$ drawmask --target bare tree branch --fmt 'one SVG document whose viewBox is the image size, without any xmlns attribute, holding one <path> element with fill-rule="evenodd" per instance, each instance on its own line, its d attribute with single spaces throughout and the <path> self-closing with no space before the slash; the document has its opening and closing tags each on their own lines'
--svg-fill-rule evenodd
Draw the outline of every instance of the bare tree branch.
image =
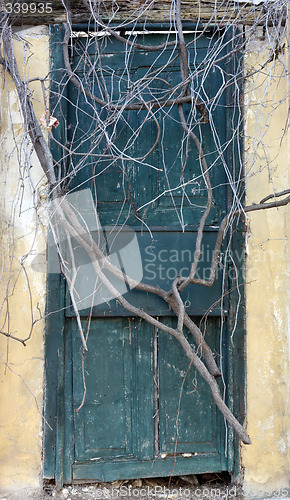
<svg viewBox="0 0 290 500">
<path fill-rule="evenodd" d="M 239 93 L 237 82 L 244 77 L 243 68 L 238 66 L 237 72 L 231 76 L 230 71 L 222 69 L 221 62 L 237 52 L 234 36 L 229 41 L 225 41 L 227 29 L 214 39 L 204 61 L 196 65 L 192 75 L 189 57 L 191 44 L 196 42 L 200 35 L 196 34 L 193 41 L 186 45 L 182 23 L 181 0 L 175 1 L 174 40 L 153 46 L 140 43 L 124 36 L 102 21 L 91 0 L 82 0 L 98 27 L 123 44 L 126 52 L 123 74 L 118 79 L 118 97 L 114 98 L 114 89 L 107 85 L 100 57 L 96 50 L 96 63 L 92 62 L 86 46 L 80 56 L 79 65 L 87 65 L 88 71 L 84 78 L 79 77 L 70 60 L 69 49 L 72 33 L 72 14 L 69 0 L 65 0 L 67 21 L 63 43 L 63 55 L 67 79 L 63 82 L 64 86 L 71 82 L 85 99 L 92 111 L 93 117 L 87 112 L 87 119 L 93 122 L 74 145 L 74 130 L 71 142 L 62 144 L 55 139 L 63 151 L 62 161 L 69 161 L 69 166 L 64 178 L 69 182 L 89 162 L 104 163 L 104 172 L 110 166 L 118 164 L 123 177 L 124 205 L 127 200 L 136 217 L 141 220 L 124 162 L 138 162 L 144 166 L 149 166 L 144 162 L 163 142 L 160 115 L 167 116 L 173 106 L 177 106 L 183 136 L 178 159 L 181 165 L 180 184 L 174 187 L 170 186 L 170 177 L 164 172 L 168 188 L 163 194 L 168 192 L 176 211 L 182 219 L 182 204 L 186 199 L 194 209 L 194 204 L 185 189 L 197 179 L 183 181 L 183 162 L 189 151 L 182 145 L 190 143 L 196 149 L 200 170 L 197 181 L 201 184 L 204 197 L 198 206 L 203 210 L 198 224 L 194 255 L 188 276 L 175 278 L 169 290 L 164 290 L 157 286 L 136 280 L 114 265 L 101 246 L 94 238 L 88 227 L 80 219 L 68 201 L 66 193 L 59 188 L 64 179 L 60 170 L 60 179 L 56 178 L 55 169 L 56 165 L 34 112 L 28 84 L 38 78 L 22 81 L 20 77 L 13 51 L 11 30 L 5 21 L 1 35 L 3 47 L 0 63 L 10 75 L 15 85 L 21 107 L 26 133 L 29 137 L 49 184 L 50 194 L 54 202 L 54 216 L 58 227 L 51 227 L 58 247 L 62 269 L 66 279 L 83 347 L 82 371 L 84 380 L 84 357 L 87 346 L 88 333 L 84 333 L 77 302 L 76 280 L 78 271 L 72 242 L 73 238 L 86 253 L 93 267 L 96 277 L 125 310 L 175 338 L 182 347 L 190 362 L 209 386 L 216 405 L 240 438 L 246 445 L 251 443 L 247 432 L 234 416 L 223 400 L 216 380 L 221 374 L 212 351 L 206 342 L 200 329 L 188 314 L 181 293 L 190 283 L 210 287 L 214 284 L 223 241 L 227 230 L 233 223 L 234 218 L 255 211 L 285 206 L 290 202 L 289 189 L 268 195 L 258 203 L 243 207 L 235 186 L 236 181 L 226 169 L 227 179 L 235 198 L 232 208 L 219 224 L 214 250 L 211 259 L 208 279 L 198 277 L 197 272 L 201 259 L 204 234 L 214 202 L 210 171 L 216 167 L 217 159 L 223 160 L 226 149 L 231 148 L 239 133 L 240 122 L 233 133 L 233 138 L 221 145 L 212 120 L 214 108 L 220 106 L 220 95 L 230 88 Z M 162 66 L 163 71 L 179 58 L 180 78 L 174 87 L 153 64 L 136 83 L 130 73 L 131 56 L 135 50 L 153 52 L 157 55 L 169 47 L 177 48 Z M 130 287 L 159 297 L 171 308 L 177 319 L 177 328 L 170 327 L 163 321 L 143 309 L 134 305 L 118 292 L 115 278 Z M 150 120 L 156 125 L 157 133 L 147 152 L 140 156 L 132 158 L 130 151 L 139 137 L 145 123 Z M 194 132 L 196 124 L 207 123 L 210 127 L 216 150 L 212 160 L 208 160 L 203 148 L 203 133 L 198 137 Z M 214 96 L 206 96 L 204 80 L 212 68 L 221 75 L 222 86 Z M 136 131 L 132 128 L 125 112 L 147 110 L 147 115 Z M 59 228 L 64 232 L 70 260 L 70 273 L 66 269 L 68 265 L 61 248 Z M 126 127 L 131 128 L 131 134 L 123 149 L 119 149 L 117 139 Z M 171 193 L 182 186 L 182 202 L 178 208 Z M 22 340 L 10 334 L 4 324 L 0 334 L 25 344 L 27 339 Z M 191 103 L 189 118 L 185 118 L 184 103 Z M 267 63 L 275 63 L 280 53 L 276 48 L 275 57 L 269 56 Z M 194 344 L 189 343 L 184 333 L 185 328 L 189 331 Z M 150 168 L 158 174 L 163 170 L 152 164 Z M 99 174 L 94 171 L 91 181 L 96 184 Z M 78 120 L 79 102 L 75 102 L 76 119 Z M 103 140 L 106 144 L 101 154 L 98 149 Z M 90 142 L 87 153 L 82 153 L 82 148 Z M 115 74 L 111 69 L 108 73 L 113 82 Z M 224 55 L 225 44 L 232 48 Z M 196 109 L 203 119 L 196 120 Z M 103 110 L 108 115 L 104 118 L 99 115 Z M 126 181 L 130 187 L 126 196 Z M 86 386 L 84 381 L 84 395 L 82 405 L 85 397 Z M 240 47 L 245 47 L 246 42 L 242 41 Z M 42 83 L 44 93 L 44 79 L 39 78 Z M 94 84 L 89 83 L 93 74 Z M 116 126 L 122 124 L 121 132 Z M 152 205 L 155 200 L 151 200 L 147 205 Z M 203 357 L 205 365 L 199 356 Z"/>
</svg>

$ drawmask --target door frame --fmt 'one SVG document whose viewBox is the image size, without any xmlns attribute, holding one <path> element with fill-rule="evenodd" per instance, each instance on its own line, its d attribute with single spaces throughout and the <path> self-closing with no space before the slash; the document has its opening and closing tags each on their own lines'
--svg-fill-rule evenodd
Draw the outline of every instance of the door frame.
<svg viewBox="0 0 290 500">
<path fill-rule="evenodd" d="M 69 414 L 73 415 L 72 401 L 65 398 L 67 391 L 71 394 L 70 381 L 65 380 L 65 366 L 71 358 L 71 342 L 65 342 L 64 334 L 65 318 L 63 307 L 65 292 L 65 285 L 64 278 L 59 274 L 48 274 L 47 287 L 46 323 L 45 334 L 45 387 L 44 406 L 43 475 L 44 479 L 54 480 L 58 487 L 72 482 L 72 474 L 68 464 L 74 462 L 74 451 L 71 436 L 73 432 L 73 419 L 67 420 L 65 425 L 65 409 Z M 225 343 L 227 378 L 227 389 L 226 402 L 231 410 L 242 423 L 245 415 L 245 316 L 244 291 L 242 285 L 238 290 L 234 288 L 234 279 L 229 272 L 229 291 L 233 288 L 229 296 L 229 311 L 227 319 L 228 332 L 235 326 L 235 346 L 233 346 L 230 338 L 224 339 Z M 52 93 L 51 102 L 51 108 L 55 108 L 58 84 L 65 78 L 65 74 L 62 50 L 62 42 L 64 34 L 64 25 L 51 25 L 50 30 L 50 41 L 52 81 L 51 88 Z M 239 475 L 239 440 L 228 425 L 226 449 L 227 456 L 227 471 L 235 477 Z M 231 247 L 234 252 L 244 248 L 244 225 L 242 221 L 240 227 L 236 230 L 231 242 Z M 55 134 L 61 144 L 65 139 L 65 121 L 61 120 Z M 51 146 L 53 157 L 57 160 L 61 158 L 61 147 L 52 141 Z M 66 116 L 68 105 L 65 88 L 62 92 L 63 97 L 61 105 L 62 113 Z M 233 106 L 231 89 L 227 89 L 228 101 L 227 114 L 230 115 Z M 243 276 L 244 258 L 237 261 L 239 275 Z M 228 152 L 227 160 L 229 164 L 233 162 L 232 152 Z M 199 470 L 195 470 L 194 473 L 206 472 L 202 462 Z M 240 302 L 239 311 L 237 317 L 234 305 Z M 233 67 L 236 61 L 233 56 L 229 64 Z M 231 135 L 227 125 L 227 137 Z M 230 192 L 228 188 L 228 202 L 230 202 Z M 85 26 L 81 25 L 76 27 L 83 30 Z M 48 252 L 48 267 L 50 257 Z M 156 29 L 161 25 L 155 24 Z M 226 119 L 228 125 L 231 120 Z"/>
</svg>

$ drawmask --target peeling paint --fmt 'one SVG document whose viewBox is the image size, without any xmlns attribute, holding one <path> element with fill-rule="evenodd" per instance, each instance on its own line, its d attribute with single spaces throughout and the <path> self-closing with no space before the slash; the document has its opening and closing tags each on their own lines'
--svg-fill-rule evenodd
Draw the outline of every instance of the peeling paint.
<svg viewBox="0 0 290 500">
<path fill-rule="evenodd" d="M 12 371 L 6 370 L 2 361 L 0 363 L 0 380 L 1 396 L 0 419 L 1 423 L 0 432 L 1 447 L 0 452 L 0 488 L 40 487 L 41 483 L 42 429 L 42 402 L 44 382 L 43 374 L 44 370 L 44 323 L 41 319 L 35 326 L 32 337 L 25 347 L 10 340 L 9 345 L 8 361 Z M 17 97 L 11 81 L 7 76 L 7 84 L 1 86 L 1 133 L 5 133 L 8 124 L 9 114 L 8 99 L 13 120 L 13 131 L 10 126 L 3 139 L 1 153 L 1 184 L 3 188 L 1 202 L 1 230 L 2 240 L 1 253 L 8 259 L 9 245 L 14 237 L 14 251 L 18 261 L 25 258 L 32 246 L 37 250 L 45 245 L 43 232 L 35 231 L 36 222 L 31 189 L 25 176 L 21 185 L 19 181 L 19 168 L 13 142 L 12 131 L 20 141 L 23 130 L 22 120 Z M 9 306 L 11 315 L 11 332 L 23 339 L 29 334 L 31 323 L 31 315 L 27 283 L 23 271 L 18 279 L 14 293 L 10 300 Z M 31 78 L 41 73 L 44 77 L 49 69 L 48 27 L 25 30 L 24 33 L 30 43 L 29 49 L 33 54 L 30 65 L 24 66 Z M 45 274 L 35 273 L 24 260 L 29 278 L 29 283 L 33 299 L 32 306 L 35 320 L 44 314 L 46 281 Z M 42 182 L 43 175 L 35 155 L 32 155 L 30 176 L 35 186 L 39 183 L 45 189 Z M 43 110 L 43 99 L 40 83 L 32 85 L 36 114 L 40 115 Z M 14 41 L 15 55 L 18 61 L 23 61 L 23 43 Z M 5 356 L 7 352 L 7 340 L 1 335 L 0 342 L 0 354 Z M 20 266 L 14 261 L 11 275 L 13 280 L 17 278 Z M 8 163 L 10 171 L 6 170 Z M 11 232 L 6 234 L 9 227 Z M 31 63 L 35 60 L 36 64 Z"/>
<path fill-rule="evenodd" d="M 289 479 L 290 458 L 287 444 L 287 430 L 290 426 L 289 387 L 290 383 L 288 346 L 289 338 L 289 298 L 286 291 L 289 290 L 289 273 L 287 259 L 289 252 L 289 243 L 286 238 L 289 233 L 289 208 L 250 214 L 249 221 L 251 231 L 247 247 L 246 323 L 247 333 L 247 418 L 248 428 L 253 444 L 242 449 L 242 459 L 244 470 L 244 488 L 246 495 L 255 490 L 262 496 L 263 492 L 275 491 L 290 486 Z M 252 158 L 253 144 L 252 136 L 260 137 L 267 118 L 267 110 L 256 108 L 256 114 L 251 107 L 246 110 L 246 133 L 245 156 L 247 173 L 246 190 L 248 203 L 256 202 L 271 192 L 285 189 L 289 184 L 289 135 L 281 142 L 282 131 L 281 124 L 285 124 L 287 119 L 289 98 L 272 114 L 271 121 L 263 137 L 263 145 L 268 148 L 269 158 L 265 159 L 264 151 L 260 150 L 256 156 Z M 287 85 L 285 78 L 269 82 L 264 74 L 255 77 L 256 92 L 251 91 L 251 81 L 246 86 L 246 91 L 251 93 L 251 102 L 261 103 L 265 92 L 267 102 L 272 103 L 286 95 Z M 252 47 L 246 58 L 246 69 L 263 63 L 268 58 L 268 53 L 260 42 Z M 262 167 L 274 157 L 273 166 L 275 171 L 269 175 L 268 169 Z M 275 74 L 283 73 L 283 66 L 276 64 Z M 257 281 L 250 283 L 250 278 L 257 274 Z M 250 102 L 246 92 L 245 101 Z M 279 184 L 275 184 L 279 178 Z"/>
</svg>

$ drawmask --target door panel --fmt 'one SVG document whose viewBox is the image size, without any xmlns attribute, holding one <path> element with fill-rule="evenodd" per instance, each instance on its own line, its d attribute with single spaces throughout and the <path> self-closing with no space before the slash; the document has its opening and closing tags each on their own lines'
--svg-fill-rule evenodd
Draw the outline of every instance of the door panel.
<svg viewBox="0 0 290 500">
<path fill-rule="evenodd" d="M 91 480 L 106 480 L 139 476 L 169 475 L 173 466 L 172 457 L 177 457 L 177 466 L 175 473 L 198 472 L 200 466 L 215 467 L 220 470 L 225 462 L 222 453 L 224 434 L 221 427 L 222 420 L 211 400 L 210 392 L 204 381 L 193 369 L 177 341 L 138 319 L 122 318 L 92 320 L 88 341 L 88 350 L 84 358 L 82 375 L 82 347 L 75 319 L 69 322 L 69 333 L 72 337 L 73 359 L 71 368 L 73 376 L 74 439 L 75 458 L 73 466 L 74 479 L 87 479 L 89 474 Z M 211 345 L 214 351 L 219 341 L 219 336 L 215 318 L 208 319 Z M 175 319 L 164 318 L 167 324 L 173 326 Z M 87 392 L 82 406 L 79 410 L 84 394 L 84 379 Z M 187 336 L 190 342 L 190 335 L 187 331 Z"/>
<path fill-rule="evenodd" d="M 75 419 L 76 460 L 90 459 L 96 456 L 104 458 L 111 456 L 132 456 L 133 452 L 132 437 L 134 433 L 132 426 L 131 410 L 133 399 L 132 376 L 132 346 L 128 341 L 128 337 L 123 320 L 110 321 L 110 327 L 105 329 L 101 321 L 91 329 L 88 344 L 89 351 L 84 362 L 86 386 L 87 390 L 84 407 L 77 412 Z M 81 404 L 83 393 L 83 379 L 80 361 L 81 353 L 79 346 L 79 334 L 76 330 L 73 340 L 73 382 L 75 407 L 78 408 Z"/>
<path fill-rule="evenodd" d="M 172 281 L 179 276 L 185 276 L 189 274 L 194 255 L 197 232 L 189 229 L 183 232 L 175 228 L 165 227 L 157 229 L 152 228 L 150 233 L 135 227 L 133 232 L 128 226 L 119 230 L 110 226 L 106 226 L 101 229 L 105 239 L 112 242 L 110 256 L 119 254 L 120 266 L 129 276 L 134 277 L 138 276 L 145 284 L 158 286 L 166 291 L 170 290 Z M 75 250 L 74 255 L 77 271 L 77 276 L 75 284 L 76 295 L 87 300 L 79 300 L 78 309 L 81 316 L 86 317 L 90 314 L 94 317 L 111 316 L 132 316 L 132 314 L 123 308 L 116 299 L 111 297 L 106 288 L 100 284 L 96 293 L 96 281 L 93 266 L 84 250 L 75 241 Z M 189 315 L 202 315 L 206 313 L 212 316 L 218 316 L 221 312 L 221 304 L 219 300 L 225 287 L 222 268 L 218 267 L 216 279 L 210 288 L 199 285 L 190 285 L 182 292 L 181 296 L 186 304 L 186 310 Z M 160 297 L 135 289 L 130 289 L 124 285 L 123 296 L 135 306 L 143 308 L 151 314 L 161 316 L 168 316 L 173 314 L 168 305 Z M 197 270 L 196 277 L 203 279 L 208 279 L 217 233 L 217 228 L 206 228 L 203 239 L 201 260 Z M 69 293 L 67 295 L 67 307 L 65 313 L 68 317 L 74 317 L 75 313 L 70 301 Z M 228 298 L 226 294 L 223 301 L 223 314 L 228 315 Z M 103 269 L 104 274 L 111 279 L 111 273 Z M 137 251 L 138 253 L 138 262 L 134 273 L 134 260 L 137 261 Z M 66 256 L 66 261 L 70 262 L 69 252 Z M 99 239 L 99 232 L 96 232 L 95 240 Z M 136 241 L 133 246 L 132 242 L 133 237 Z M 116 279 L 116 287 L 119 281 Z M 107 300 L 101 300 L 103 296 Z"/>
<path fill-rule="evenodd" d="M 75 416 L 75 440 L 76 462 L 90 460 L 110 460 L 114 458 L 125 458 L 152 459 L 154 455 L 154 378 L 153 335 L 152 328 L 146 324 L 141 324 L 139 320 L 132 320 L 128 318 L 115 318 L 113 319 L 100 319 L 91 323 L 88 341 L 88 351 L 84 357 L 82 374 L 82 347 L 79 336 L 77 325 L 75 321 L 70 322 L 73 350 L 73 400 L 75 411 L 80 407 L 84 394 L 84 380 L 86 387 L 86 393 L 83 405 L 77 412 Z"/>
<path fill-rule="evenodd" d="M 159 397 L 160 448 L 160 452 L 173 453 L 176 448 L 177 453 L 193 453 L 220 452 L 220 417 L 217 413 L 217 409 L 212 399 L 208 385 L 190 365 L 190 361 L 186 358 L 181 347 L 176 340 L 160 331 L 158 336 L 159 352 L 159 378 L 160 382 Z M 215 353 L 218 348 L 217 342 L 219 337 L 218 328 L 218 321 L 211 319 L 208 324 L 208 330 L 207 341 Z M 175 320 L 169 319 L 169 324 L 174 324 Z M 190 333 L 187 336 L 190 343 Z"/>
<path fill-rule="evenodd" d="M 68 140 L 79 141 L 78 153 L 92 153 L 85 161 L 74 155 L 70 158 L 75 166 L 84 163 L 81 170 L 75 178 L 70 179 L 69 189 L 83 189 L 87 186 L 91 188 L 98 203 L 98 211 L 102 226 L 114 224 L 117 219 L 119 224 L 139 225 L 141 219 L 147 224 L 154 226 L 168 225 L 176 226 L 197 224 L 203 211 L 206 200 L 206 191 L 204 182 L 200 172 L 200 166 L 196 148 L 190 142 L 182 141 L 183 133 L 176 107 L 171 108 L 169 115 L 166 108 L 156 113 L 161 129 L 161 136 L 167 136 L 164 147 L 158 146 L 146 159 L 147 168 L 131 158 L 140 158 L 150 151 L 156 139 L 157 133 L 156 121 L 152 118 L 145 120 L 149 113 L 145 110 L 123 112 L 123 119 L 108 128 L 116 151 L 126 149 L 123 160 L 116 160 L 112 166 L 110 159 L 93 157 L 108 147 L 106 139 L 101 136 L 98 145 L 90 144 L 90 133 L 94 115 L 88 101 L 72 84 L 69 88 L 69 101 L 77 103 L 80 109 L 76 115 L 73 106 L 69 107 L 69 121 Z M 173 49 L 169 48 L 159 56 L 149 51 L 135 51 L 130 62 L 130 74 L 133 81 L 147 74 L 152 63 L 158 77 L 150 91 L 153 96 L 165 91 L 180 81 L 180 69 L 178 60 L 173 61 L 167 69 L 162 69 Z M 208 165 L 216 165 L 211 171 L 212 185 L 220 187 L 214 191 L 214 202 L 207 223 L 211 225 L 217 222 L 226 209 L 226 177 L 220 157 L 216 151 L 213 134 L 208 123 L 204 123 L 194 131 L 201 138 Z M 103 77 L 113 98 L 126 89 L 126 77 L 119 84 L 118 77 L 124 73 L 124 45 L 113 39 L 104 51 L 102 66 L 104 68 Z M 200 71 L 193 84 L 200 97 L 215 95 L 223 83 L 223 76 L 220 70 L 212 68 L 204 79 Z M 226 95 L 222 92 L 212 112 L 213 119 L 222 145 L 226 142 Z M 206 39 L 199 38 L 194 46 L 189 47 L 190 58 L 202 69 L 206 48 Z M 82 42 L 75 42 L 72 64 L 81 80 L 85 77 L 86 66 L 80 59 L 83 51 Z M 147 35 L 145 43 L 158 43 L 162 39 L 162 35 Z M 136 131 L 145 123 L 138 139 L 130 140 L 132 129 Z M 191 111 L 191 104 L 184 104 L 185 117 Z M 99 112 L 102 119 L 106 119 L 106 110 L 100 108 Z M 226 54 L 226 49 L 222 47 L 220 57 Z M 192 41 L 191 35 L 186 35 L 186 42 Z M 218 35 L 213 37 L 213 43 L 217 43 Z M 175 188 L 172 194 L 168 193 L 168 188 Z M 94 59 L 94 48 L 90 47 L 91 54 Z M 94 182 L 90 180 L 94 175 L 98 175 Z M 155 198 L 155 202 L 148 205 L 148 202 Z M 138 222 L 136 218 L 136 209 L 138 209 Z M 101 96 L 95 88 L 95 94 Z M 93 79 L 88 81 L 93 85 Z"/>
<path fill-rule="evenodd" d="M 206 383 L 191 368 L 187 374 L 189 363 L 176 340 L 133 317 L 114 298 L 109 300 L 107 292 L 101 284 L 97 293 L 106 300 L 95 300 L 94 307 L 79 307 L 82 318 L 92 317 L 88 345 L 89 349 L 84 364 L 87 392 L 84 405 L 75 416 L 75 455 L 74 474 L 84 474 L 90 462 L 91 478 L 110 477 L 104 469 L 107 463 L 121 471 L 129 467 L 131 478 L 137 465 L 140 475 L 164 475 L 169 472 L 172 454 L 177 453 L 177 462 L 185 458 L 194 462 L 201 455 L 221 462 L 223 458 L 224 429 Z M 134 159 L 144 157 L 155 143 L 157 132 L 156 121 L 145 110 L 123 112 L 123 119 L 107 128 L 114 151 L 123 151 L 122 159 L 114 160 L 94 156 L 108 149 L 107 139 L 101 136 L 97 147 L 90 143 L 92 110 L 86 99 L 74 86 L 69 85 L 69 101 L 78 103 L 80 111 L 76 115 L 73 106 L 69 106 L 69 120 L 74 136 L 68 140 L 79 140 L 78 152 L 91 153 L 81 164 L 81 168 L 68 187 L 74 190 L 90 188 L 96 205 L 104 239 L 112 255 L 118 254 L 122 261 L 121 268 L 130 275 L 135 255 L 125 261 L 130 245 L 119 241 L 120 224 L 124 224 L 120 237 L 126 239 L 126 226 L 130 240 L 132 229 L 139 247 L 144 281 L 169 291 L 172 281 L 179 275 L 188 274 L 193 257 L 199 220 L 206 204 L 207 195 L 196 148 L 192 143 L 184 140 L 177 109 L 159 110 L 156 114 L 164 140 L 147 156 L 145 165 Z M 216 166 L 210 173 L 213 186 L 220 186 L 214 192 L 214 200 L 203 239 L 203 254 L 198 271 L 198 277 L 207 278 L 217 233 L 216 222 L 226 211 L 226 178 L 220 159 L 215 151 L 213 135 L 207 123 L 195 131 L 201 137 L 208 164 Z M 226 284 L 220 271 L 212 288 L 189 285 L 182 295 L 189 314 L 198 316 L 207 313 L 212 317 L 207 326 L 207 336 L 216 352 L 218 348 L 218 316 L 221 311 L 220 296 Z M 180 71 L 178 60 L 165 69 L 161 69 L 171 49 L 167 49 L 158 59 L 153 52 L 135 51 L 130 62 L 130 75 L 133 81 L 145 78 L 152 63 L 159 76 L 151 90 L 152 95 L 165 92 L 179 81 Z M 103 78 L 113 96 L 117 97 L 126 88 L 126 77 L 119 83 L 117 79 L 122 74 L 124 47 L 114 39 L 102 57 Z M 123 292 L 125 299 L 172 324 L 175 320 L 167 304 L 160 298 L 133 289 Z M 75 408 L 79 406 L 83 393 L 81 370 L 81 345 L 75 326 L 73 338 L 73 399 Z M 88 263 L 86 280 L 82 269 L 80 286 L 77 290 L 79 296 L 93 295 L 95 284 L 93 267 Z M 225 110 L 226 98 L 223 94 L 214 114 L 216 125 L 220 127 L 220 140 L 225 142 Z M 82 52 L 81 43 L 76 42 L 72 62 L 81 80 L 86 69 L 79 58 Z M 204 92 L 215 92 L 222 82 L 220 73 L 208 75 L 204 83 Z M 199 41 L 196 64 L 202 64 L 204 41 Z M 74 318 L 75 314 L 68 300 L 65 316 Z M 72 155 L 74 166 L 78 168 L 80 157 Z M 186 117 L 190 111 L 190 104 L 186 104 L 183 109 Z M 223 314 L 227 314 L 227 297 L 223 303 Z M 85 253 L 76 245 L 75 255 Z M 99 108 L 99 113 L 105 119 L 106 110 Z M 150 35 L 151 41 L 157 43 L 158 36 Z M 142 133 L 137 137 L 131 133 L 140 129 Z M 83 263 L 86 256 L 80 255 L 79 262 Z M 176 432 L 176 418 L 178 417 L 178 440 Z M 118 221 L 117 230 L 112 226 Z"/>
<path fill-rule="evenodd" d="M 96 302 L 91 309 L 86 301 L 80 301 L 79 311 L 85 332 L 89 322 L 88 350 L 84 357 L 74 312 L 66 289 L 59 310 L 66 305 L 63 315 L 64 351 L 60 374 L 60 392 L 64 394 L 63 413 L 59 412 L 61 424 L 64 428 L 64 480 L 69 483 L 74 480 L 105 481 L 138 477 L 169 476 L 174 469 L 174 475 L 228 470 L 227 439 L 224 422 L 213 401 L 208 386 L 192 367 L 177 341 L 124 310 L 115 299 Z M 113 224 L 126 225 L 122 234 L 126 236 L 126 226 L 138 243 L 142 264 L 143 280 L 168 290 L 173 279 L 182 272 L 188 272 L 194 251 L 198 224 L 206 202 L 206 191 L 195 146 L 182 140 L 183 135 L 176 109 L 156 111 L 164 141 L 147 156 L 148 169 L 135 158 L 144 156 L 156 141 L 157 123 L 149 117 L 138 139 L 131 139 L 132 133 L 144 123 L 147 111 L 129 112 L 108 130 L 115 148 L 126 151 L 124 157 L 113 162 L 101 151 L 106 151 L 107 143 L 103 136 L 94 144 L 90 139 L 94 122 L 92 108 L 83 95 L 69 82 L 65 112 L 60 113 L 68 124 L 66 141 L 79 147 L 64 167 L 68 171 L 77 168 L 77 174 L 65 185 L 68 191 L 77 193 L 89 188 L 97 208 L 105 246 L 114 240 Z M 190 284 L 182 294 L 187 312 L 198 323 L 206 313 L 206 339 L 218 359 L 222 356 L 224 381 L 228 383 L 228 353 L 231 348 L 226 340 L 231 304 L 227 293 L 221 303 L 218 299 L 228 290 L 228 280 L 221 268 L 211 289 Z M 209 170 L 215 199 L 204 232 L 201 263 L 198 271 L 199 277 L 207 278 L 219 222 L 227 210 L 226 178 L 221 157 L 216 152 L 215 138 L 208 124 L 203 124 L 195 130 L 202 141 L 208 164 L 215 166 Z M 219 69 L 213 67 L 201 84 L 203 61 L 209 45 L 206 37 L 200 37 L 188 48 L 190 57 L 199 66 L 200 72 L 193 84 L 200 95 L 215 95 L 222 83 L 222 71 L 228 63 L 221 61 Z M 115 40 L 106 46 L 102 60 L 103 75 L 114 97 L 126 88 L 126 78 L 119 88 L 116 77 L 124 71 L 124 46 Z M 129 301 L 170 325 L 176 321 L 166 303 L 157 297 L 132 289 L 123 294 Z M 171 49 L 167 48 L 157 61 L 153 52 L 136 51 L 132 57 L 130 70 L 133 80 L 145 75 L 154 61 L 154 69 L 159 72 Z M 227 96 L 222 92 L 213 112 L 214 121 L 221 143 L 226 143 Z M 163 71 L 152 93 L 160 94 L 179 81 L 179 67 L 176 61 Z M 82 56 L 82 37 L 74 41 L 71 63 L 82 81 L 88 64 Z M 95 285 L 89 266 L 86 274 L 75 280 L 80 298 L 92 294 Z M 161 43 L 164 35 L 146 35 L 145 43 Z M 76 245 L 76 256 L 82 264 L 86 263 L 86 257 Z M 95 47 L 91 44 L 89 48 L 91 63 L 95 61 Z M 89 81 L 95 94 L 100 95 L 91 76 Z M 101 118 L 106 118 L 107 109 L 97 108 Z M 188 114 L 191 106 L 185 105 L 183 113 Z M 221 312 L 223 316 L 222 339 L 220 321 Z M 212 43 L 220 36 L 211 34 Z M 224 47 L 219 56 L 227 54 Z M 192 336 L 187 332 L 189 343 Z M 56 444 L 59 451 L 62 444 Z"/>
</svg>

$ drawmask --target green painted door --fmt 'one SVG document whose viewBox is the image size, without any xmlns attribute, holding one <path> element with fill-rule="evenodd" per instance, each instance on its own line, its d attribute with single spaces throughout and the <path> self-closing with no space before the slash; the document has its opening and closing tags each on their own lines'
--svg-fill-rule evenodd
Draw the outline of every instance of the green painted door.
<svg viewBox="0 0 290 500">
<path fill-rule="evenodd" d="M 85 300 L 79 309 L 85 331 L 90 320 L 87 352 L 83 359 L 81 342 L 74 313 L 64 284 L 59 288 L 57 275 L 53 275 L 51 282 L 53 300 L 63 301 L 66 314 L 58 313 L 58 320 L 49 318 L 47 346 L 47 374 L 58 389 L 58 401 L 50 388 L 47 394 L 47 417 L 52 423 L 54 410 L 58 424 L 55 434 L 46 432 L 46 476 L 58 475 L 66 482 L 77 480 L 97 480 L 106 481 L 124 478 L 159 476 L 186 474 L 233 469 L 232 437 L 213 402 L 207 385 L 193 369 L 176 340 L 125 311 L 115 299 L 96 300 L 91 309 Z M 104 148 L 105 138 L 100 138 L 97 148 L 91 144 L 91 127 L 94 122 L 96 109 L 73 84 L 69 83 L 64 100 L 55 106 L 67 126 L 58 130 L 60 142 L 66 134 L 67 145 L 74 142 L 76 154 L 63 164 L 63 169 L 70 169 L 82 162 L 82 166 L 65 186 L 71 192 L 82 192 L 89 188 L 97 208 L 103 236 L 107 242 L 114 232 L 111 227 L 117 222 L 119 227 L 125 224 L 123 248 L 133 238 L 138 247 L 143 281 L 167 289 L 176 275 L 188 272 L 193 255 L 198 223 L 206 202 L 206 193 L 195 146 L 182 143 L 183 136 L 176 108 L 166 108 L 156 113 L 164 140 L 145 158 L 149 168 L 131 159 L 144 156 L 155 142 L 157 132 L 156 121 L 149 118 L 137 139 L 132 141 L 132 130 L 138 130 L 148 115 L 148 110 L 124 112 L 124 118 L 108 129 L 114 139 L 114 147 L 127 153 L 113 163 L 105 157 L 96 162 L 96 154 Z M 222 302 L 218 300 L 229 285 L 229 279 L 220 271 L 213 288 L 190 286 L 182 293 L 188 312 L 198 323 L 204 313 L 208 313 L 205 331 L 207 341 L 222 363 L 225 394 L 229 399 L 234 376 L 232 348 L 228 340 L 233 299 L 226 296 Z M 213 133 L 209 124 L 201 124 L 200 132 L 208 164 L 216 166 L 211 171 L 211 180 L 214 187 L 214 201 L 204 234 L 203 247 L 204 256 L 199 269 L 200 277 L 206 278 L 219 223 L 228 208 L 227 180 L 221 159 L 216 152 Z M 172 49 L 168 47 L 158 59 L 154 52 L 138 51 L 130 59 L 130 75 L 134 81 L 146 75 L 151 65 L 159 73 L 152 94 L 166 91 L 180 79 L 178 59 L 174 61 L 165 69 L 161 70 Z M 224 57 L 227 48 L 221 48 L 221 63 L 204 77 L 202 70 L 203 61 L 208 50 L 209 39 L 203 35 L 188 49 L 200 71 L 195 86 L 201 85 L 207 96 L 215 95 L 230 64 Z M 124 90 L 115 83 L 120 80 L 126 88 L 123 44 L 111 40 L 105 47 L 102 58 L 102 78 L 113 95 Z M 95 64 L 96 46 L 80 36 L 73 41 L 71 62 L 81 82 L 86 77 L 93 89 Z M 136 290 L 125 290 L 125 298 L 172 326 L 176 322 L 167 305 L 160 299 Z M 221 143 L 227 143 L 228 97 L 224 91 L 212 113 Z M 57 320 L 60 328 L 57 375 L 53 374 L 51 329 L 55 330 Z M 146 34 L 146 44 L 161 42 L 167 34 Z M 53 69 L 57 72 L 61 66 L 61 57 L 55 52 Z M 61 29 L 54 27 L 53 40 L 57 48 Z M 90 283 L 88 275 L 80 286 L 90 294 Z M 100 107 L 96 110 L 104 120 L 107 111 Z M 211 43 L 217 43 L 220 35 L 211 33 Z M 85 45 L 88 49 L 89 58 L 82 57 Z M 190 103 L 184 106 L 185 113 L 190 113 Z M 186 40 L 190 41 L 191 34 L 186 34 Z M 221 329 L 221 311 L 224 318 Z M 55 145 L 55 155 L 60 154 Z M 86 390 L 84 399 L 84 378 Z"/>
</svg>

